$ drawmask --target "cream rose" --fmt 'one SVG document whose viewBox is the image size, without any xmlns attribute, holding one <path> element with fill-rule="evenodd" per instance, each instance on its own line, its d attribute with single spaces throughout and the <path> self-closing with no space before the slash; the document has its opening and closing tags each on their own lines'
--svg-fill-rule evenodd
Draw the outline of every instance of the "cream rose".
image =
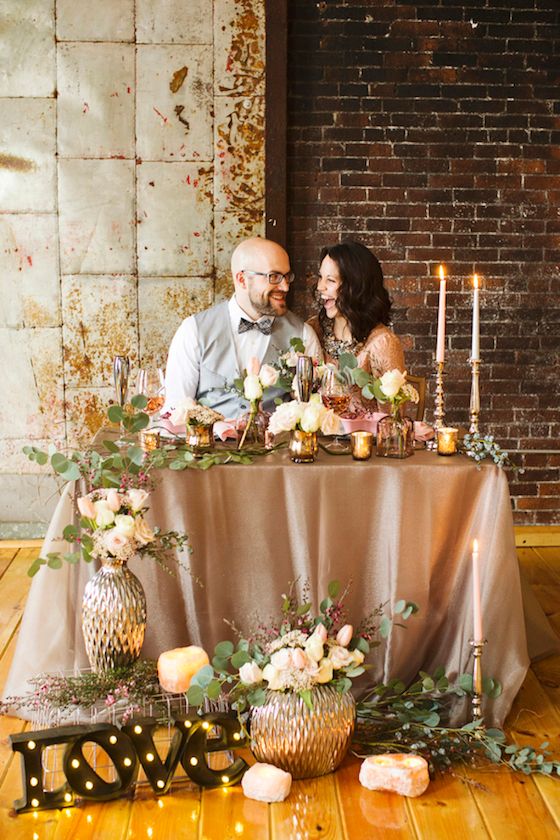
<svg viewBox="0 0 560 840">
<path fill-rule="evenodd" d="M 324 629 L 323 625 L 320 625 L 311 635 L 308 639 L 305 645 L 305 652 L 313 661 L 318 662 L 323 658 L 324 652 L 324 640 L 323 635 L 319 628 L 320 626 Z"/>
<path fill-rule="evenodd" d="M 269 662 L 278 670 L 283 670 L 293 667 L 292 649 L 284 648 L 272 654 Z"/>
<path fill-rule="evenodd" d="M 77 499 L 77 504 L 80 514 L 86 518 L 91 519 L 95 519 L 96 515 L 96 510 L 93 502 L 88 496 L 84 496 Z"/>
<path fill-rule="evenodd" d="M 109 489 L 106 495 L 106 501 L 108 506 L 113 512 L 117 512 L 121 506 L 122 500 L 120 494 L 114 489 Z"/>
<path fill-rule="evenodd" d="M 365 657 L 363 652 L 357 649 L 356 649 L 352 651 L 351 651 L 353 663 L 355 665 L 361 665 L 363 662 Z"/>
<path fill-rule="evenodd" d="M 150 526 L 146 522 L 142 516 L 139 516 L 134 519 L 134 539 L 141 545 L 146 545 L 153 541 L 156 536 Z"/>
<path fill-rule="evenodd" d="M 342 425 L 339 418 L 332 409 L 326 411 L 321 422 L 321 430 L 324 435 L 335 435 L 340 433 L 342 429 Z"/>
<path fill-rule="evenodd" d="M 263 678 L 268 684 L 268 688 L 272 690 L 277 690 L 282 688 L 281 674 L 273 665 L 269 663 L 264 667 L 262 674 Z"/>
<path fill-rule="evenodd" d="M 129 541 L 125 534 L 113 528 L 104 533 L 104 543 L 108 551 L 113 555 L 117 555 L 121 549 L 127 545 Z"/>
<path fill-rule="evenodd" d="M 282 404 L 278 406 L 272 415 L 269 422 L 269 429 L 274 435 L 284 431 L 289 431 L 295 428 L 300 419 L 302 412 L 301 404 L 294 400 Z"/>
<path fill-rule="evenodd" d="M 325 410 L 321 404 L 309 402 L 304 409 L 300 421 L 300 425 L 303 431 L 310 433 L 311 432 L 315 432 L 319 429 Z"/>
<path fill-rule="evenodd" d="M 243 385 L 244 387 L 244 395 L 247 400 L 254 401 L 262 398 L 263 392 L 261 382 L 257 374 L 250 374 L 245 377 Z"/>
<path fill-rule="evenodd" d="M 114 513 L 107 504 L 106 500 L 102 499 L 94 502 L 95 514 L 95 520 L 98 527 L 102 528 L 113 524 L 115 517 Z"/>
<path fill-rule="evenodd" d="M 333 665 L 329 658 L 323 658 L 319 663 L 319 669 L 315 677 L 316 682 L 322 684 L 330 682 L 333 678 Z"/>
<path fill-rule="evenodd" d="M 353 658 L 352 653 L 345 648 L 335 644 L 329 651 L 329 657 L 332 663 L 334 669 L 339 669 L 347 666 L 353 663 Z"/>
<path fill-rule="evenodd" d="M 390 399 L 394 398 L 405 384 L 406 382 L 406 375 L 402 373 L 399 369 L 394 369 L 385 373 L 380 379 L 380 385 L 381 389 L 387 398 Z"/>
<path fill-rule="evenodd" d="M 114 519 L 115 525 L 115 530 L 122 534 L 127 538 L 131 538 L 134 536 L 135 528 L 135 521 L 133 517 L 129 515 L 117 514 Z"/>
<path fill-rule="evenodd" d="M 239 668 L 239 676 L 242 683 L 246 685 L 251 685 L 259 683 L 263 680 L 263 672 L 256 662 L 247 662 Z"/>
<path fill-rule="evenodd" d="M 149 497 L 148 492 L 142 489 L 133 488 L 133 489 L 128 490 L 128 499 L 130 504 L 130 508 L 134 511 L 138 511 L 142 509 Z"/>
<path fill-rule="evenodd" d="M 273 367 L 271 365 L 265 364 L 260 369 L 259 377 L 263 387 L 270 387 L 275 385 L 277 381 L 279 376 L 279 372 Z"/>
</svg>

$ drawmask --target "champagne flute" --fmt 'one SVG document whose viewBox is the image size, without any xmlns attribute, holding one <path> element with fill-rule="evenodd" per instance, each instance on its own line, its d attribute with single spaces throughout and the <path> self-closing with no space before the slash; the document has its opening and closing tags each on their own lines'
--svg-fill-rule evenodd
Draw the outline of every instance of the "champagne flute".
<svg viewBox="0 0 560 840">
<path fill-rule="evenodd" d="M 116 355 L 113 359 L 113 374 L 116 398 L 118 404 L 123 411 L 125 410 L 128 388 L 130 369 L 130 358 L 126 355 Z M 125 430 L 121 420 L 120 427 L 120 437 L 114 442 L 120 447 L 128 445 L 128 441 L 124 438 Z"/>
<path fill-rule="evenodd" d="M 313 362 L 310 356 L 301 355 L 297 357 L 296 370 L 296 389 L 299 402 L 309 402 L 312 390 L 313 380 Z"/>
<path fill-rule="evenodd" d="M 153 418 L 160 411 L 164 404 L 165 398 L 164 394 L 165 388 L 164 371 L 160 368 L 141 368 L 138 372 L 137 376 L 136 387 L 137 393 L 144 395 L 147 399 L 147 405 L 144 411 Z"/>
</svg>

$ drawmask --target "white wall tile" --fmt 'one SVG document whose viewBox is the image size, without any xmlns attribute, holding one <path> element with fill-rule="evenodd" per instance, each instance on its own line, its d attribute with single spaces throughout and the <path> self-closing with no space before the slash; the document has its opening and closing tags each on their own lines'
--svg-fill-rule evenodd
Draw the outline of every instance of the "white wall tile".
<svg viewBox="0 0 560 840">
<path fill-rule="evenodd" d="M 211 160 L 213 155 L 212 80 L 212 52 L 207 47 L 193 46 L 146 46 L 138 47 L 137 64 L 137 155 L 144 160 Z"/>
<path fill-rule="evenodd" d="M 231 254 L 241 240 L 254 236 L 265 236 L 264 214 L 255 210 L 223 211 L 216 210 L 214 219 L 215 298 L 216 302 L 230 298 L 233 292 L 233 281 L 231 275 Z"/>
<path fill-rule="evenodd" d="M 130 161 L 110 160 L 60 160 L 59 165 L 59 199 L 61 264 L 63 273 L 132 273 L 134 265 L 133 242 L 134 163 Z"/>
<path fill-rule="evenodd" d="M 3 363 L 2 396 L 0 403 L 0 438 L 45 438 L 53 434 L 59 434 L 64 425 L 61 344 L 61 328 L 14 329 L 0 328 L 0 357 Z"/>
<path fill-rule="evenodd" d="M 126 276 L 82 275 L 63 277 L 62 292 L 64 367 L 66 384 L 70 387 L 109 386 L 112 382 L 112 362 L 114 355 L 125 354 L 136 360 L 138 355 L 137 338 L 137 289 L 135 277 Z"/>
<path fill-rule="evenodd" d="M 154 0 L 136 0 L 136 30 L 138 43 L 167 43 L 212 44 L 213 0 Z"/>
<path fill-rule="evenodd" d="M 210 275 L 213 269 L 212 200 L 212 169 L 211 165 L 201 166 L 192 163 L 144 163 L 137 168 L 138 210 L 137 245 L 139 274 L 161 276 Z"/>
<path fill-rule="evenodd" d="M 134 46 L 126 44 L 78 44 L 60 44 L 58 52 L 58 150 L 60 156 L 101 158 L 108 157 L 134 158 L 134 91 L 135 85 Z"/>
<path fill-rule="evenodd" d="M 242 209 L 246 212 L 262 212 L 264 205 L 264 100 L 261 96 L 247 97 L 215 97 L 215 142 L 216 156 L 215 201 L 218 209 Z"/>
<path fill-rule="evenodd" d="M 54 0 L 0 0 L 1 41 L 0 64 L 0 97 L 53 97 L 56 86 L 55 73 Z"/>
<path fill-rule="evenodd" d="M 57 229 L 56 215 L 0 214 L 0 252 L 2 269 L 0 273 L 0 326 L 19 327 L 33 327 L 60 326 L 60 320 Z"/>
<path fill-rule="evenodd" d="M 55 114 L 55 100 L 15 98 L 0 100 L 0 208 L 5 212 L 52 212 L 56 209 Z"/>
<path fill-rule="evenodd" d="M 262 0 L 218 0 L 214 1 L 214 86 L 215 94 L 244 95 L 265 94 L 265 9 Z"/>
<path fill-rule="evenodd" d="M 208 308 L 213 302 L 213 282 L 211 277 L 198 278 L 194 277 L 142 277 L 139 281 L 138 295 L 139 315 L 140 357 L 144 366 L 165 367 L 169 347 L 172 338 L 181 321 L 190 315 Z"/>
<path fill-rule="evenodd" d="M 134 0 L 93 0 L 56 0 L 56 20 L 57 36 L 59 40 L 79 41 L 83 40 L 92 41 L 134 41 Z"/>
</svg>

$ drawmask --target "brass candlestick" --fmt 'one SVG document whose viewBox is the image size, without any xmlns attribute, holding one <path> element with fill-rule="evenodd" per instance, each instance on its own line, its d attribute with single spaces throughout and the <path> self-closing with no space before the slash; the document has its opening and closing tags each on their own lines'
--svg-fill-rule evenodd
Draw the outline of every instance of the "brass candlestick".
<svg viewBox="0 0 560 840">
<path fill-rule="evenodd" d="M 480 360 L 471 358 L 470 362 L 472 370 L 471 393 L 470 398 L 470 406 L 469 410 L 470 414 L 470 425 L 469 430 L 471 434 L 478 434 L 479 430 L 480 397 L 479 392 L 479 374 Z"/>
<path fill-rule="evenodd" d="M 483 685 L 481 659 L 484 647 L 487 639 L 481 640 L 470 640 L 469 642 L 473 651 L 473 691 L 471 705 L 473 720 L 479 720 L 483 719 L 482 708 L 482 703 Z"/>
<path fill-rule="evenodd" d="M 445 426 L 444 419 L 445 414 L 444 409 L 444 392 L 443 381 L 444 361 L 436 361 L 436 388 L 435 399 L 434 426 L 436 433 L 433 440 L 427 443 L 427 448 L 431 450 L 437 450 L 437 430 Z"/>
</svg>

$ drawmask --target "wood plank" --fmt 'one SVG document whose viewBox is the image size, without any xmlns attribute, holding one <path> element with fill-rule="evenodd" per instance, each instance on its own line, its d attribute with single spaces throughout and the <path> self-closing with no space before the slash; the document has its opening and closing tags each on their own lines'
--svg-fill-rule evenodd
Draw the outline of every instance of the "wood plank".
<svg viewBox="0 0 560 840">
<path fill-rule="evenodd" d="M 241 786 L 219 789 L 207 789 L 202 791 L 200 817 L 200 838 L 223 838 L 223 840 L 237 840 L 241 837 L 246 837 L 252 840 L 266 840 L 270 837 L 269 830 L 269 806 L 265 803 L 259 802 L 245 798 Z"/>
<path fill-rule="evenodd" d="M 382 831 L 383 837 L 389 840 L 397 840 L 417 837 L 404 798 L 396 794 L 368 790 L 359 783 L 359 770 L 363 759 L 349 755 L 335 774 L 339 806 L 343 820 L 345 835 L 348 839 L 373 837 L 378 831 Z"/>
<path fill-rule="evenodd" d="M 560 611 L 560 584 L 548 584 L 532 583 L 531 586 L 542 608 L 546 615 L 551 615 Z"/>
<path fill-rule="evenodd" d="M 471 789 L 462 779 L 459 774 L 439 774 L 432 780 L 426 793 L 420 797 L 406 800 L 406 804 L 418 837 L 430 840 L 434 838 L 454 840 L 460 836 L 486 838 L 490 836 L 473 797 Z"/>
<path fill-rule="evenodd" d="M 142 787 L 137 790 L 133 805 L 127 838 L 142 838 L 142 840 L 150 836 L 148 829 L 152 828 L 154 838 L 181 838 L 181 840 L 196 840 L 199 836 L 200 812 L 200 788 L 187 781 L 173 781 L 169 795 L 157 798 L 150 787 Z M 226 822 L 220 828 L 226 827 Z M 206 835 L 210 838 L 214 835 Z"/>
<path fill-rule="evenodd" d="M 20 760 L 19 756 L 12 756 L 0 788 L 0 836 L 8 837 L 12 840 L 30 840 L 35 836 L 43 840 L 53 840 L 60 816 L 58 811 L 53 810 L 16 815 L 13 809 L 13 801 L 21 796 L 21 779 Z"/>
<path fill-rule="evenodd" d="M 558 581 L 555 576 L 538 553 L 538 549 L 534 548 L 518 548 L 517 553 L 520 566 L 526 579 L 530 584 L 553 585 L 557 585 Z"/>
<path fill-rule="evenodd" d="M 551 574 L 554 579 L 556 584 L 560 583 L 560 550 L 555 547 L 539 547 L 534 549 L 538 556 L 541 564 Z"/>
<path fill-rule="evenodd" d="M 31 583 L 31 578 L 27 575 L 27 571 L 32 561 L 37 555 L 37 549 L 31 548 L 19 549 L 16 557 L 12 561 L 1 580 L 2 594 L 0 601 L 0 651 L 4 650 L 20 620 Z"/>
<path fill-rule="evenodd" d="M 127 799 L 120 799 L 105 803 L 90 803 L 84 806 L 68 808 L 60 812 L 58 821 L 53 834 L 53 840 L 83 840 L 123 840 L 129 837 L 128 830 L 132 806 L 132 802 Z M 145 827 L 142 838 L 150 837 Z"/>
<path fill-rule="evenodd" d="M 5 549 L 34 548 L 40 549 L 44 541 L 43 539 L 21 539 L 17 540 L 0 540 L 0 551 Z"/>
<path fill-rule="evenodd" d="M 514 528 L 516 545 L 519 546 L 560 546 L 560 526 L 517 526 Z"/>
<path fill-rule="evenodd" d="M 342 817 L 339 809 L 334 775 L 330 774 L 316 779 L 294 780 L 289 797 L 283 802 L 270 805 L 271 817 L 271 840 L 297 840 L 301 838 L 307 840 L 356 840 L 345 835 Z"/>
</svg>

